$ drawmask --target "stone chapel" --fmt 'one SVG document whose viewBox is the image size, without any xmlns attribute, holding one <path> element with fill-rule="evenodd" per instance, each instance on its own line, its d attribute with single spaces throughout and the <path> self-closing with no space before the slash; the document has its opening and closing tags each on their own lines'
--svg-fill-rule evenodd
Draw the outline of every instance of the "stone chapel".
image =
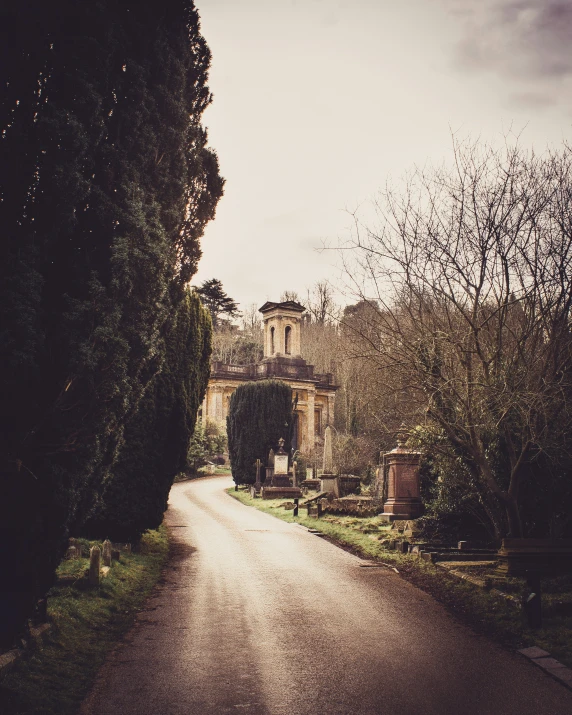
<svg viewBox="0 0 572 715">
<path fill-rule="evenodd" d="M 308 455 L 312 454 L 316 445 L 321 443 L 325 427 L 333 423 L 335 394 L 338 386 L 333 385 L 333 374 L 314 374 L 314 367 L 301 358 L 301 317 L 306 308 L 293 300 L 280 303 L 267 302 L 258 310 L 263 314 L 264 326 L 264 356 L 261 362 L 249 365 L 238 365 L 213 362 L 207 392 L 202 405 L 202 416 L 215 421 L 225 428 L 230 397 L 236 388 L 243 382 L 266 379 L 276 379 L 286 382 L 297 396 L 297 423 L 295 448 Z"/>
</svg>

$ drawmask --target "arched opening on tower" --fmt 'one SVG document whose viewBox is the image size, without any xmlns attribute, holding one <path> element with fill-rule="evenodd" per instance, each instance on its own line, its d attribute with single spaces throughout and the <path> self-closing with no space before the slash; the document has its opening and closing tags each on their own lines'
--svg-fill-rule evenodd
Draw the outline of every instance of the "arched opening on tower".
<svg viewBox="0 0 572 715">
<path fill-rule="evenodd" d="M 274 327 L 271 327 L 270 332 L 270 353 L 272 356 L 275 352 L 275 344 L 274 335 L 275 331 Z"/>
<path fill-rule="evenodd" d="M 290 326 L 286 326 L 285 331 L 285 354 L 289 355 L 290 353 L 291 355 L 291 328 Z"/>
</svg>

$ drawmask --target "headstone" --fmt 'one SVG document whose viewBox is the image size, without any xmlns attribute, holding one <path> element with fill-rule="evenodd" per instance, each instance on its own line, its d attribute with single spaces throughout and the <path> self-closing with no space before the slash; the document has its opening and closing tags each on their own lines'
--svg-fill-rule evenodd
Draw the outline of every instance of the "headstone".
<svg viewBox="0 0 572 715">
<path fill-rule="evenodd" d="M 267 467 L 272 468 L 274 468 L 275 464 L 275 454 L 273 449 L 270 449 L 268 457 Z"/>
<path fill-rule="evenodd" d="M 297 461 L 294 461 L 292 465 L 292 486 L 296 487 L 298 486 L 297 479 L 297 468 L 298 466 Z"/>
<path fill-rule="evenodd" d="M 111 566 L 112 556 L 111 554 L 112 546 L 111 542 L 107 539 L 103 542 L 102 559 L 103 565 L 108 567 Z"/>
<path fill-rule="evenodd" d="M 309 467 L 307 467 L 306 470 L 306 480 L 312 480 L 313 478 L 313 468 Z"/>
<path fill-rule="evenodd" d="M 286 454 L 283 455 L 277 454 L 275 456 L 275 460 L 274 475 L 283 475 L 288 474 L 288 455 Z"/>
<path fill-rule="evenodd" d="M 90 585 L 99 585 L 100 579 L 100 563 L 101 551 L 98 546 L 93 546 L 90 550 L 90 556 L 89 573 L 88 578 Z"/>
<path fill-rule="evenodd" d="M 78 539 L 73 538 L 69 538 L 69 545 L 66 554 L 66 559 L 76 559 L 82 557 L 82 551 L 81 546 Z"/>
<path fill-rule="evenodd" d="M 285 452 L 283 448 L 284 443 L 284 439 L 280 437 L 279 442 L 279 448 L 278 452 L 274 455 L 274 475 L 288 475 L 288 456 Z"/>
</svg>

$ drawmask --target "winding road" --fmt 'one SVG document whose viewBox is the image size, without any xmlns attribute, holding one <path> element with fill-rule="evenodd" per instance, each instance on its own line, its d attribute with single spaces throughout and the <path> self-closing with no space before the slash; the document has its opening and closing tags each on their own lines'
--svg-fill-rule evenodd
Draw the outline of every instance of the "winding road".
<svg viewBox="0 0 572 715">
<path fill-rule="evenodd" d="M 227 478 L 216 477 L 176 484 L 171 491 L 167 520 L 174 540 L 174 553 L 162 582 L 125 641 L 109 659 L 82 710 L 83 715 L 204 715 L 227 713 L 266 715 L 478 715 L 572 715 L 572 693 L 516 654 L 509 653 L 455 621 L 441 605 L 387 568 L 363 568 L 363 561 L 301 528 L 240 504 L 223 491 L 233 483 Z"/>
</svg>

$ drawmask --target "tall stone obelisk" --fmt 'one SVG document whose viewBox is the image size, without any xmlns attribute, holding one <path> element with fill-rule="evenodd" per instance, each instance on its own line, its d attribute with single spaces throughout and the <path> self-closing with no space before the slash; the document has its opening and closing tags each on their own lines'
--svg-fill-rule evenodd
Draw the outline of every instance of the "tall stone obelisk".
<svg viewBox="0 0 572 715">
<path fill-rule="evenodd" d="M 334 473 L 332 441 L 332 431 L 330 426 L 327 426 L 324 433 L 323 469 L 323 472 L 320 479 L 321 483 L 321 491 L 326 492 L 333 492 L 335 496 L 339 496 L 339 481 L 337 477 Z"/>
</svg>

